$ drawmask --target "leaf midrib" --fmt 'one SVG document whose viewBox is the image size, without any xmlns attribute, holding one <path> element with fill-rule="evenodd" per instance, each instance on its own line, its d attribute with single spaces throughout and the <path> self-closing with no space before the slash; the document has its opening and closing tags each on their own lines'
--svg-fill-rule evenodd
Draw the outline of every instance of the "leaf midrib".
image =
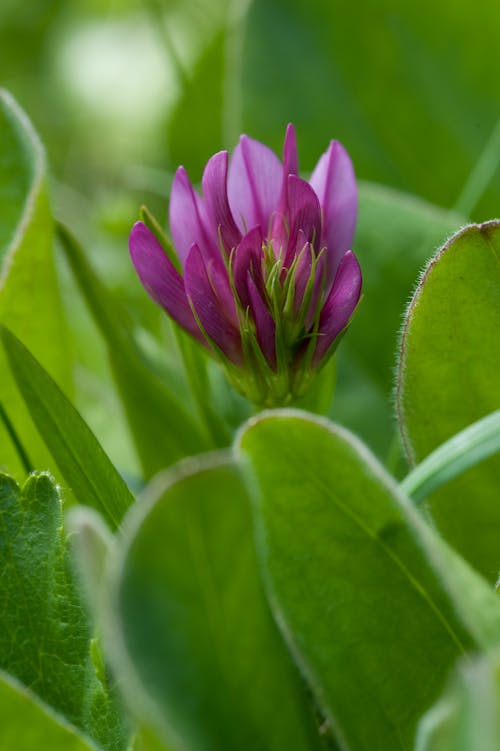
<svg viewBox="0 0 500 751">
<path fill-rule="evenodd" d="M 319 476 L 311 472 L 308 464 L 302 457 L 299 461 L 303 468 L 305 476 L 328 498 L 332 500 L 338 511 L 353 522 L 372 542 L 376 543 L 398 568 L 414 589 L 428 606 L 442 626 L 462 655 L 466 655 L 467 651 L 461 640 L 443 613 L 418 580 L 411 572 L 406 565 L 383 540 L 366 525 L 359 516 L 352 512 L 350 508 L 344 504 L 330 486 L 323 482 Z M 392 500 L 395 500 L 392 489 L 378 477 L 370 471 L 370 478 L 380 487 L 381 484 L 390 495 Z M 397 510 L 401 513 L 403 522 L 410 526 L 409 520 L 405 518 L 403 509 L 399 506 Z M 366 476 L 366 468 L 363 468 Z"/>
</svg>

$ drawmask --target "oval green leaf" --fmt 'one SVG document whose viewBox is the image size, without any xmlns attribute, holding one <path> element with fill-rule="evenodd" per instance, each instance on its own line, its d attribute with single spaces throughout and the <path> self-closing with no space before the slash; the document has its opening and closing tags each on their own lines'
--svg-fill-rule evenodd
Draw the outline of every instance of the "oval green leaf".
<svg viewBox="0 0 500 751">
<path fill-rule="evenodd" d="M 53 223 L 47 191 L 47 171 L 44 150 L 29 120 L 10 95 L 2 90 L 0 94 L 0 191 L 1 205 L 0 228 L 0 323 L 6 325 L 30 347 L 55 379 L 67 390 L 71 390 L 71 365 L 66 344 L 66 331 L 53 256 Z M 50 466 L 50 458 L 29 417 L 7 368 L 2 354 L 0 358 L 0 399 L 18 434 L 29 449 L 30 458 L 36 466 Z M 1 464 L 12 472 L 24 474 L 15 450 L 0 423 Z"/>
<path fill-rule="evenodd" d="M 452 237 L 427 267 L 408 310 L 402 337 L 397 390 L 397 410 L 406 453 L 411 464 L 417 464 L 440 445 L 471 424 L 500 407 L 500 221 L 493 221 L 480 225 L 471 225 Z M 429 497 L 429 507 L 434 520 L 445 538 L 491 581 L 496 580 L 500 566 L 500 508 L 499 499 L 500 453 L 461 475 Z"/>
<path fill-rule="evenodd" d="M 7 674 L 0 672 L 0 751 L 33 751 L 37 749 L 50 749 L 50 751 L 98 751 L 98 747 L 83 737 L 59 715 L 41 702 L 28 690 Z"/>
<path fill-rule="evenodd" d="M 115 668 L 121 671 L 122 684 L 137 712 L 163 736 L 169 747 L 194 751 L 253 751 L 258 748 L 268 751 L 310 751 L 323 747 L 305 689 L 268 610 L 257 568 L 249 502 L 236 469 L 228 460 L 222 458 L 189 464 L 155 488 L 153 502 L 143 502 L 132 512 L 126 544 L 116 564 L 113 599 L 116 612 L 110 632 L 110 650 L 115 653 Z"/>
<path fill-rule="evenodd" d="M 259 545 L 271 602 L 278 623 L 321 704 L 342 746 L 354 751 L 382 751 L 411 748 L 419 716 L 439 696 L 451 665 L 468 650 L 497 643 L 500 632 L 500 604 L 484 582 L 428 528 L 367 449 L 345 430 L 302 413 L 285 410 L 267 414 L 251 422 L 239 439 L 244 468 L 250 459 L 249 480 L 254 490 Z"/>
<path fill-rule="evenodd" d="M 401 322 L 401 313 L 413 288 L 418 273 L 431 254 L 463 221 L 457 214 L 440 208 L 414 196 L 375 183 L 359 182 L 359 216 L 353 248 L 361 264 L 363 275 L 363 298 L 338 352 L 338 381 L 331 416 L 361 436 L 375 452 L 385 458 L 394 435 L 394 421 L 390 396 L 393 379 L 394 358 Z"/>
</svg>

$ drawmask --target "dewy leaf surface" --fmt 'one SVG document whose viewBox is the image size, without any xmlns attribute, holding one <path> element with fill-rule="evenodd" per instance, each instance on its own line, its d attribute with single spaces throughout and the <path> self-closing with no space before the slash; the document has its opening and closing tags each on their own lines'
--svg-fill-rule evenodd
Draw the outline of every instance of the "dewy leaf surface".
<svg viewBox="0 0 500 751">
<path fill-rule="evenodd" d="M 0 672 L 0 751 L 98 751 L 97 747 L 82 736 L 61 717 L 52 711 L 23 686 L 6 674 Z"/>
<path fill-rule="evenodd" d="M 500 633 L 500 605 L 486 584 L 428 528 L 367 449 L 343 429 L 305 414 L 286 410 L 273 412 L 251 421 L 240 437 L 239 451 L 253 489 L 257 519 L 258 542 L 273 610 L 282 631 L 339 738 L 340 745 L 352 751 L 382 751 L 411 748 L 419 715 L 439 696 L 448 673 L 456 658 L 471 650 L 496 644 Z"/>
<path fill-rule="evenodd" d="M 268 751 L 310 751 L 323 748 L 307 694 L 268 610 L 257 569 L 249 501 L 236 469 L 228 460 L 222 459 L 187 465 L 155 490 L 153 503 L 145 501 L 133 511 L 126 536 L 128 541 L 117 562 L 113 601 L 117 611 L 111 637 L 118 666 L 128 665 L 119 678 L 141 716 L 155 727 L 174 751 L 254 751 L 259 748 Z"/>
<path fill-rule="evenodd" d="M 53 257 L 53 222 L 48 199 L 45 154 L 36 134 L 27 118 L 12 98 L 5 91 L 0 91 L 0 195 L 2 209 L 0 219 L 0 322 L 8 326 L 29 346 L 55 379 L 67 390 L 71 391 L 71 366 L 66 345 L 66 333 Z M 17 392 L 2 353 L 0 357 L 0 399 L 18 433 L 30 448 L 30 457 L 36 466 L 50 466 L 50 459 Z M 0 443 L 2 447 L 1 466 L 17 473 L 21 472 L 20 463 L 1 424 Z"/>
<path fill-rule="evenodd" d="M 405 448 L 411 464 L 417 464 L 440 445 L 464 428 L 500 407 L 500 221 L 494 221 L 479 225 L 471 225 L 454 236 L 433 259 L 424 274 L 408 310 L 402 338 L 398 382 L 397 408 Z M 441 534 L 492 582 L 496 580 L 500 566 L 500 505 L 499 500 L 500 458 L 499 453 L 461 475 L 429 497 L 429 508 Z"/>
<path fill-rule="evenodd" d="M 58 466 L 69 488 L 80 503 L 99 510 L 113 530 L 117 528 L 125 512 L 134 500 L 127 486 L 91 431 L 80 415 L 51 378 L 18 339 L 6 329 L 0 329 L 0 333 L 14 378 L 30 412 L 32 418 Z"/>
<path fill-rule="evenodd" d="M 116 700 L 107 680 L 94 664 L 90 649 L 92 635 L 67 550 L 63 526 L 61 502 L 58 489 L 47 474 L 32 474 L 21 489 L 10 476 L 0 475 L 0 609 L 3 626 L 0 630 L 0 668 L 11 674 L 57 712 L 108 751 L 119 751 L 126 747 L 126 736 Z"/>
</svg>

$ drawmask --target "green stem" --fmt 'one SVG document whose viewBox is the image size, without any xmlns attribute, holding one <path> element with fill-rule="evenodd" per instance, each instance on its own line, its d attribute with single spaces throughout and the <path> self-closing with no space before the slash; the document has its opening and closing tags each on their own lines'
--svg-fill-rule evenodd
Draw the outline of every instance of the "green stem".
<svg viewBox="0 0 500 751">
<path fill-rule="evenodd" d="M 465 216 L 470 216 L 494 176 L 500 161 L 500 117 L 496 123 L 491 134 L 467 180 L 465 185 L 455 205 L 455 210 L 459 213 Z"/>
<path fill-rule="evenodd" d="M 26 474 L 30 474 L 35 470 L 16 431 L 1 402 L 0 403 L 0 420 L 3 424 L 14 446 Z"/>
<path fill-rule="evenodd" d="M 183 363 L 186 378 L 200 418 L 207 434 L 215 447 L 225 447 L 231 444 L 231 435 L 223 420 L 213 410 L 210 402 L 211 398 L 208 383 L 208 378 L 205 364 L 203 360 L 204 355 L 194 352 L 192 344 L 184 333 L 174 324 L 173 328 Z"/>
<path fill-rule="evenodd" d="M 435 490 L 451 480 L 456 476 L 494 454 L 500 451 L 500 410 L 498 410 L 470 425 L 439 447 L 414 469 L 407 476 L 400 484 L 400 489 L 419 503 Z"/>
<path fill-rule="evenodd" d="M 146 8 L 149 12 L 154 27 L 158 32 L 167 55 L 173 65 L 175 71 L 182 89 L 185 89 L 189 79 L 189 75 L 185 67 L 178 54 L 166 25 L 164 14 L 164 5 L 158 0 L 147 0 L 146 4 Z"/>
<path fill-rule="evenodd" d="M 228 145 L 235 144 L 242 129 L 241 127 L 243 103 L 242 86 L 242 78 L 244 37 L 248 12 L 253 0 L 232 0 L 229 5 L 226 26 L 224 56 L 223 100 L 222 115 L 222 132 L 223 142 Z"/>
</svg>

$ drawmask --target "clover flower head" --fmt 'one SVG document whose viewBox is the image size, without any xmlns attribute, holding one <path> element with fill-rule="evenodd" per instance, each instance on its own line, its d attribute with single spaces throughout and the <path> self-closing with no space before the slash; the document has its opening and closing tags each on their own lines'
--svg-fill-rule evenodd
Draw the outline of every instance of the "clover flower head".
<svg viewBox="0 0 500 751">
<path fill-rule="evenodd" d="M 135 223 L 130 236 L 130 253 L 139 277 L 149 295 L 183 328 L 223 364 L 230 379 L 240 392 L 258 405 L 273 406 L 289 403 L 304 394 L 316 372 L 329 360 L 358 303 L 361 291 L 361 270 L 351 249 L 357 216 L 357 189 L 351 160 L 341 144 L 333 140 L 319 160 L 308 182 L 299 176 L 295 131 L 292 125 L 287 126 L 282 161 L 266 146 L 243 135 L 229 160 L 226 150 L 211 156 L 202 175 L 202 197 L 194 189 L 183 166 L 175 174 L 170 197 L 169 222 L 176 258 L 153 229 L 142 222 Z"/>
</svg>

